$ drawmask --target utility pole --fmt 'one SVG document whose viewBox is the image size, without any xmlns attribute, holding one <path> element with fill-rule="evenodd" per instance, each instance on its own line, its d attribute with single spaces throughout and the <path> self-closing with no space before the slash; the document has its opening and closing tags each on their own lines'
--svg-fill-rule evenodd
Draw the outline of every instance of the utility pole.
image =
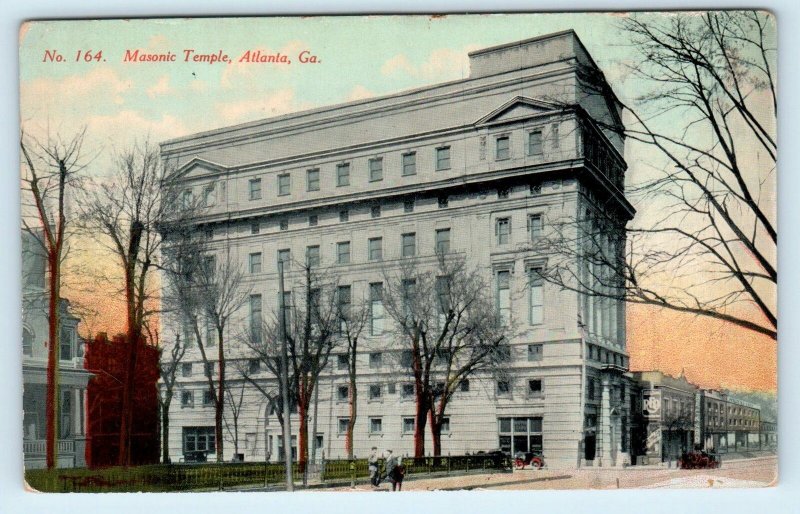
<svg viewBox="0 0 800 514">
<path fill-rule="evenodd" d="M 281 357 L 281 377 L 280 377 L 283 406 L 283 436 L 284 458 L 286 478 L 286 490 L 290 492 L 294 490 L 292 467 L 291 442 L 290 407 L 289 394 L 288 371 L 287 331 L 286 322 L 286 310 L 284 288 L 284 263 L 279 258 L 278 262 L 279 284 L 280 320 L 281 344 L 282 348 Z"/>
</svg>

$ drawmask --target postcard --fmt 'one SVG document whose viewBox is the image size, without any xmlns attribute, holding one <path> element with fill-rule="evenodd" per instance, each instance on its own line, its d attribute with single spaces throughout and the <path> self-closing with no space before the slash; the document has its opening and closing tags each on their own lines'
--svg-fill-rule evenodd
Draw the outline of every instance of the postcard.
<svg viewBox="0 0 800 514">
<path fill-rule="evenodd" d="M 54 20 L 25 22 L 19 34 L 22 279 L 23 444 L 26 486 L 40 492 L 391 491 L 767 487 L 777 484 L 776 20 L 766 11 Z"/>
</svg>

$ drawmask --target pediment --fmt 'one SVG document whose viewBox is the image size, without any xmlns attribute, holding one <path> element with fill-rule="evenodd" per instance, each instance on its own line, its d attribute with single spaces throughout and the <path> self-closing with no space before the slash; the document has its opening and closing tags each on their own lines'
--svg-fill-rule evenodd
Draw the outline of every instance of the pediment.
<svg viewBox="0 0 800 514">
<path fill-rule="evenodd" d="M 554 103 L 542 101 L 527 97 L 518 96 L 506 102 L 494 110 L 475 122 L 476 126 L 513 122 L 555 111 L 560 109 L 560 106 Z"/>
<path fill-rule="evenodd" d="M 226 167 L 216 163 L 199 158 L 194 158 L 179 167 L 174 176 L 179 177 L 183 179 L 187 179 L 225 172 L 226 171 Z"/>
</svg>

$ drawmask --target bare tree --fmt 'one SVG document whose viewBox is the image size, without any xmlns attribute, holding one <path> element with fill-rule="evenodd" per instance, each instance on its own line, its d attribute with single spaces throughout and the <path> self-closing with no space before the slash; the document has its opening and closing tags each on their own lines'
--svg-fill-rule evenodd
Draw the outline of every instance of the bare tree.
<svg viewBox="0 0 800 514">
<path fill-rule="evenodd" d="M 567 256 L 558 267 L 548 264 L 547 279 L 569 289 L 580 291 L 602 304 L 603 299 L 621 300 L 718 319 L 776 340 L 777 235 L 774 191 L 777 147 L 776 128 L 776 43 L 774 18 L 767 12 L 719 11 L 703 13 L 681 13 L 656 20 L 645 15 L 634 15 L 622 21 L 622 29 L 628 34 L 639 57 L 630 69 L 644 93 L 631 105 L 620 104 L 630 123 L 625 127 L 612 123 L 587 123 L 581 137 L 584 157 L 612 177 L 622 165 L 607 139 L 596 129 L 621 135 L 647 151 L 649 178 L 630 185 L 628 194 L 647 207 L 627 230 L 611 199 L 589 198 L 590 209 L 570 219 L 552 220 L 553 234 L 549 250 Z M 595 73 L 583 72 L 585 95 L 608 95 L 608 89 Z"/>
<path fill-rule="evenodd" d="M 161 381 L 163 385 L 161 394 L 158 395 L 161 414 L 162 458 L 162 462 L 166 464 L 171 463 L 169 451 L 169 432 L 170 416 L 169 411 L 174 394 L 178 368 L 185 354 L 186 344 L 181 344 L 180 333 L 175 333 L 175 342 L 170 350 L 168 360 L 164 356 L 164 348 L 160 348 L 159 370 Z"/>
<path fill-rule="evenodd" d="M 486 283 L 479 271 L 467 268 L 463 258 L 440 255 L 435 264 L 426 263 L 418 259 L 409 259 L 401 263 L 397 271 L 384 270 L 386 288 L 382 297 L 386 310 L 395 323 L 398 338 L 405 349 L 403 367 L 410 367 L 414 379 L 416 404 L 414 457 L 424 456 L 424 432 L 429 417 L 433 444 L 433 453 L 437 456 L 441 454 L 441 431 L 448 404 L 461 384 L 475 374 L 495 371 L 508 349 L 509 329 L 497 310 Z"/>
<path fill-rule="evenodd" d="M 67 206 L 68 194 L 77 186 L 83 166 L 81 153 L 85 134 L 84 129 L 68 139 L 53 138 L 43 142 L 21 135 L 20 147 L 23 158 L 21 179 L 23 195 L 23 229 L 40 247 L 47 262 L 48 320 L 48 351 L 46 405 L 46 467 L 52 470 L 57 464 L 57 448 L 59 401 L 58 353 L 59 349 L 62 271 L 63 262 L 67 252 L 68 219 Z"/>
<path fill-rule="evenodd" d="M 226 439 L 234 444 L 234 454 L 239 455 L 239 421 L 243 406 L 246 386 L 247 382 L 243 379 L 233 381 L 229 379 L 225 381 L 225 401 L 227 408 L 223 418 L 227 435 Z"/>
</svg>

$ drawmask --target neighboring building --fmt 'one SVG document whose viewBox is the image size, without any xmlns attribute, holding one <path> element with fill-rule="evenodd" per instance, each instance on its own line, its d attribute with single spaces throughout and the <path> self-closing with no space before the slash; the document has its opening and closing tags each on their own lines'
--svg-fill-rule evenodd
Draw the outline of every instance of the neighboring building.
<svg viewBox="0 0 800 514">
<path fill-rule="evenodd" d="M 23 370 L 23 438 L 25 468 L 32 469 L 45 467 L 46 441 L 46 396 L 48 349 L 48 293 L 46 277 L 47 267 L 44 251 L 34 237 L 23 231 L 22 238 L 23 331 L 22 336 Z M 81 467 L 85 465 L 86 389 L 90 375 L 83 367 L 83 346 L 77 335 L 78 318 L 71 314 L 68 300 L 62 299 L 60 303 L 61 321 L 59 344 L 59 378 L 58 467 Z"/>
<path fill-rule="evenodd" d="M 127 368 L 129 347 L 123 334 L 116 336 L 111 340 L 102 332 L 92 341 L 86 342 L 85 366 L 93 375 L 88 384 L 87 403 L 88 420 L 86 462 L 89 467 L 98 467 L 118 465 L 119 435 L 122 407 L 122 396 Z M 141 342 L 136 361 L 133 404 L 135 408 L 131 428 L 130 458 L 133 465 L 153 464 L 159 462 L 159 409 L 158 405 L 159 349 Z"/>
<path fill-rule="evenodd" d="M 762 419 L 760 425 L 760 434 L 761 448 L 773 449 L 777 448 L 777 422 L 773 421 L 769 421 Z"/>
<path fill-rule="evenodd" d="M 701 440 L 705 448 L 724 452 L 759 448 L 761 444 L 761 434 L 762 424 L 759 407 L 744 401 L 732 398 L 725 392 L 711 390 L 703 390 L 700 395 L 703 436 Z"/>
<path fill-rule="evenodd" d="M 247 270 L 253 296 L 228 329 L 230 342 L 251 320 L 274 315 L 277 301 L 277 259 L 309 255 L 335 270 L 340 284 L 350 285 L 353 300 L 370 299 L 374 314 L 360 364 L 358 417 L 355 435 L 355 455 L 365 456 L 372 446 L 412 454 L 414 401 L 409 378 L 387 364 L 398 348 L 382 325 L 380 290 L 384 267 L 394 267 L 408 254 L 433 263 L 436 251 L 463 255 L 469 265 L 485 271 L 500 310 L 515 328 L 507 381 L 485 376 L 473 377 L 452 400 L 441 444 L 444 455 L 500 449 L 510 451 L 542 450 L 548 466 L 619 465 L 629 460 L 634 392 L 628 370 L 623 304 L 567 291 L 533 278 L 550 256 L 536 245 L 542 234 L 552 235 L 554 220 L 577 219 L 596 225 L 606 218 L 622 228 L 635 212 L 624 196 L 623 139 L 602 127 L 620 125 L 620 104 L 574 31 L 567 31 L 472 52 L 469 78 L 396 94 L 297 113 L 175 139 L 161 144 L 163 160 L 175 168 L 186 195 L 202 196 L 209 210 L 201 222 L 217 252 L 227 252 Z M 196 346 L 186 351 L 171 412 L 170 451 L 176 463 L 191 451 L 214 452 L 214 410 L 207 397 L 203 365 Z M 345 457 L 343 419 L 347 414 L 345 373 L 334 356 L 320 384 L 316 441 L 327 457 Z M 260 393 L 249 387 L 239 424 L 245 460 L 279 459 L 283 448 L 278 422 Z M 612 254 L 623 250 L 625 241 L 610 237 L 601 244 Z M 180 322 L 165 317 L 163 334 L 181 333 Z M 287 274 L 288 291 L 298 284 L 297 268 Z M 275 388 L 275 378 L 262 370 L 264 388 Z M 230 346 L 232 359 L 246 360 L 251 356 Z M 233 444 L 227 443 L 224 459 L 233 458 Z"/>
</svg>

